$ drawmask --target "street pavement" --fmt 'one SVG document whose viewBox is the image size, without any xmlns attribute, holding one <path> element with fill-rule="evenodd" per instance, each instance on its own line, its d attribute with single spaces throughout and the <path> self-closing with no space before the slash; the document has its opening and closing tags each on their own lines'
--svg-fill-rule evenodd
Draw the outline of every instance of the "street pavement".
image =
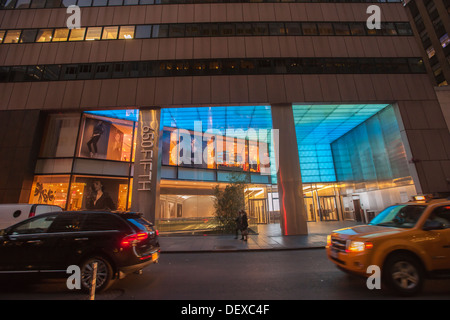
<svg viewBox="0 0 450 320">
<path fill-rule="evenodd" d="M 162 234 L 160 237 L 161 253 L 185 253 L 208 252 L 228 252 L 258 250 L 288 250 L 311 249 L 324 248 L 326 244 L 326 237 L 334 230 L 342 228 L 354 226 L 360 224 L 354 221 L 325 221 L 321 222 L 308 222 L 308 235 L 295 235 L 283 236 L 281 231 L 280 224 L 275 223 L 263 225 L 258 225 L 257 233 L 248 235 L 248 241 L 240 240 L 240 235 L 237 240 L 234 235 L 230 234 L 226 235 L 195 235 L 183 236 L 171 234 Z"/>
</svg>

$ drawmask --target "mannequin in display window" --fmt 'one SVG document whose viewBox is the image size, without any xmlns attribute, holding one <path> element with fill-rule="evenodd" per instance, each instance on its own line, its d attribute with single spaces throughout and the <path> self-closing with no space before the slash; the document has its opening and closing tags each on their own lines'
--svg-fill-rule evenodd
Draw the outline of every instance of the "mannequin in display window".
<svg viewBox="0 0 450 320">
<path fill-rule="evenodd" d="M 104 210 L 114 210 L 117 208 L 116 207 L 110 195 L 103 190 L 103 186 L 100 180 L 95 180 L 92 185 L 92 192 L 91 196 L 87 201 L 87 209 Z"/>
<path fill-rule="evenodd" d="M 93 133 L 90 140 L 87 143 L 87 144 L 89 151 L 90 157 L 92 158 L 97 156 L 97 144 L 101 136 L 104 132 L 103 121 L 99 121 L 94 127 L 93 129 Z"/>
</svg>

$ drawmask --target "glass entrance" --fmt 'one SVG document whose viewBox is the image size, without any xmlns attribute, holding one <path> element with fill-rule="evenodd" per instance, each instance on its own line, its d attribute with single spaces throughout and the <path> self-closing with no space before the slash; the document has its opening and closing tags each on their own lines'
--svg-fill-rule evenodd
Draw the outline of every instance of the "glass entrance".
<svg viewBox="0 0 450 320">
<path fill-rule="evenodd" d="M 314 203 L 313 197 L 304 197 L 305 208 L 306 212 L 307 221 L 310 222 L 315 222 L 316 220 L 315 214 Z"/>
<path fill-rule="evenodd" d="M 332 196 L 319 196 L 319 216 L 321 221 L 337 221 L 338 219 L 338 215 L 336 201 L 336 197 Z"/>
<path fill-rule="evenodd" d="M 269 223 L 268 214 L 266 204 L 266 200 L 268 199 L 249 199 L 249 213 L 250 217 L 255 218 L 257 224 L 265 224 Z"/>
</svg>

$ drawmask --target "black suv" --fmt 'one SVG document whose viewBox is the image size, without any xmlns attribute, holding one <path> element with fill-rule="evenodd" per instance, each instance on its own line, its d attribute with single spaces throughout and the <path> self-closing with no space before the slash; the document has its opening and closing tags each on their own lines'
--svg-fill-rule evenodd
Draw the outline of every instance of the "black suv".
<svg viewBox="0 0 450 320">
<path fill-rule="evenodd" d="M 104 290 L 116 279 L 123 278 L 126 274 L 138 271 L 152 263 L 158 262 L 160 250 L 158 238 L 158 231 L 154 229 L 152 224 L 143 218 L 140 214 L 127 212 L 79 211 L 71 212 L 47 213 L 26 220 L 0 231 L 0 273 L 27 273 L 64 274 L 68 278 L 67 269 L 70 265 L 79 266 L 81 271 L 81 285 L 84 290 L 90 290 L 93 263 L 97 262 L 96 292 Z"/>
</svg>

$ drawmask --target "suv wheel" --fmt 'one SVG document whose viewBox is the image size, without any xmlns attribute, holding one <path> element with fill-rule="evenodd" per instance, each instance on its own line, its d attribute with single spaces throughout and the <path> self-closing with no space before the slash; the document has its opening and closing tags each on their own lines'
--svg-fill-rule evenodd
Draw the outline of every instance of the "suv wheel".
<svg viewBox="0 0 450 320">
<path fill-rule="evenodd" d="M 113 270 L 110 263 L 105 258 L 98 256 L 86 259 L 81 266 L 81 284 L 83 290 L 89 292 L 91 289 L 92 280 L 94 265 L 94 263 L 97 263 L 96 292 L 100 292 L 106 290 L 112 283 L 113 274 Z"/>
<path fill-rule="evenodd" d="M 390 288 L 399 294 L 406 296 L 410 296 L 418 293 L 422 289 L 423 283 L 423 273 L 421 265 L 416 258 L 407 254 L 396 254 L 388 259 L 384 267 L 383 276 L 385 281 L 389 288 Z"/>
</svg>

